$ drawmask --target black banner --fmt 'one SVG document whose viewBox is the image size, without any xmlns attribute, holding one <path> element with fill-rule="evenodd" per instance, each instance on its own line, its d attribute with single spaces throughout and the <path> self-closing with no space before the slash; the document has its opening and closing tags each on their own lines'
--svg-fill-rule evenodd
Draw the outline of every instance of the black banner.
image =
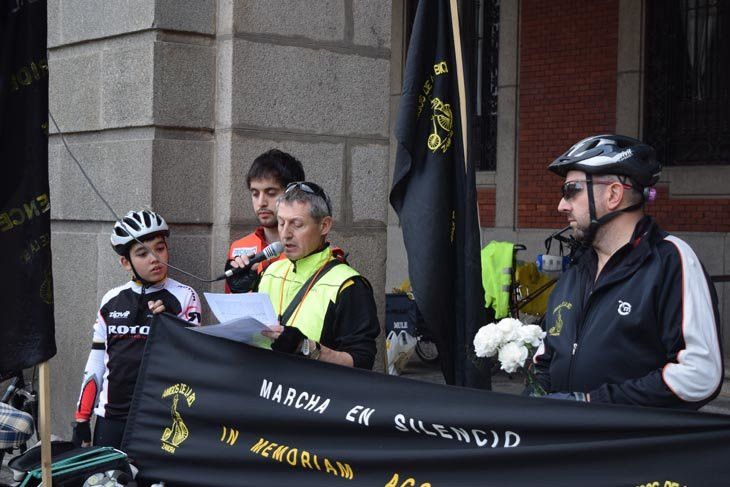
<svg viewBox="0 0 730 487">
<path fill-rule="evenodd" d="M 56 354 L 53 309 L 53 286 L 51 268 L 49 186 L 48 179 L 48 69 L 46 55 L 46 0 L 6 0 L 0 3 L 0 160 L 3 166 L 0 181 L 0 254 L 2 261 L 2 278 L 0 282 L 0 305 L 3 311 L 0 326 L 0 377 L 47 360 Z"/>
<path fill-rule="evenodd" d="M 137 463 L 145 479 L 165 481 L 167 486 L 382 486 L 386 487 L 443 486 L 668 486 L 726 486 L 730 477 L 730 417 L 702 413 L 611 405 L 601 405 L 524 397 L 427 383 L 326 364 L 257 348 L 184 329 L 186 323 L 168 315 L 158 315 L 153 323 L 135 393 L 123 448 Z"/>
<path fill-rule="evenodd" d="M 442 361 L 442 368 L 447 383 L 482 388 L 490 388 L 489 368 L 484 363 L 479 367 L 473 352 L 473 338 L 478 328 L 486 323 L 483 292 L 481 283 L 480 242 L 474 167 L 472 163 L 465 164 L 454 48 L 448 0 L 430 0 L 419 2 L 411 36 L 395 135 L 398 141 L 395 167 L 390 202 L 399 216 L 409 263 L 409 276 L 417 304 L 424 318 L 426 327 L 437 343 Z"/>
</svg>

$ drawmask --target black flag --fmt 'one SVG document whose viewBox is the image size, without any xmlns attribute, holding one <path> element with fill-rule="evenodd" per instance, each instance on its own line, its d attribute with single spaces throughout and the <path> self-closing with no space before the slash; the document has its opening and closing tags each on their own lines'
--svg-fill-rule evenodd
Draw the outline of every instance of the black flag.
<svg viewBox="0 0 730 487">
<path fill-rule="evenodd" d="M 518 486 L 603 487 L 629 486 L 690 487 L 727 486 L 730 475 L 730 417 L 685 411 L 543 399 L 444 386 L 335 365 L 252 347 L 184 328 L 188 323 L 162 313 L 153 320 L 128 419 L 122 448 L 136 463 L 143 479 L 173 486 L 349 486 Z"/>
<path fill-rule="evenodd" d="M 0 160 L 3 166 L 0 181 L 0 254 L 2 261 L 2 278 L 0 282 L 0 307 L 3 311 L 0 323 L 0 377 L 47 360 L 56 354 L 53 309 L 53 288 L 51 268 L 49 184 L 48 179 L 48 70 L 46 56 L 47 1 L 4 1 L 0 7 Z"/>
<path fill-rule="evenodd" d="M 478 327 L 484 324 L 484 298 L 481 286 L 480 241 L 474 168 L 464 160 L 460 106 L 450 12 L 447 0 L 420 1 L 418 6 L 409 47 L 396 131 L 398 145 L 390 202 L 399 216 L 409 263 L 409 275 L 416 302 L 424 318 L 426 327 L 435 338 L 441 358 L 442 369 L 447 383 L 488 389 L 491 384 L 488 368 L 474 357 L 472 341 Z"/>
</svg>

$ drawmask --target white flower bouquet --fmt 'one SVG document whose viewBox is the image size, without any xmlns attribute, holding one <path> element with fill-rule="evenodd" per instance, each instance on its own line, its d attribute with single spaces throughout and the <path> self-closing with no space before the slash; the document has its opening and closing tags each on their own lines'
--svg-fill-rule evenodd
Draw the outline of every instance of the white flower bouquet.
<svg viewBox="0 0 730 487">
<path fill-rule="evenodd" d="M 512 318 L 505 318 L 496 323 L 491 323 L 480 328 L 474 338 L 474 349 L 477 357 L 492 357 L 497 356 L 501 369 L 508 373 L 516 373 L 520 368 L 524 369 L 528 382 L 532 386 L 534 395 L 545 395 L 545 391 L 538 383 L 529 367 L 525 367 L 525 363 L 531 355 L 540 345 L 546 334 L 538 325 L 525 325 L 520 320 Z"/>
</svg>

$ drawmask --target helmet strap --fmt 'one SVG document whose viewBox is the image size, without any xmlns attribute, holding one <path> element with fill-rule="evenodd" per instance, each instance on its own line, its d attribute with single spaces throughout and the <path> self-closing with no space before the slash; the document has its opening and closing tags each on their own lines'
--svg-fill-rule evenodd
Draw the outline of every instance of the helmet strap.
<svg viewBox="0 0 730 487">
<path fill-rule="evenodd" d="M 597 218 L 595 205 L 594 194 L 593 179 L 592 174 L 586 174 L 587 196 L 588 196 L 590 224 L 582 243 L 586 245 L 590 245 L 594 238 L 598 228 L 601 224 Z"/>
<path fill-rule="evenodd" d="M 131 257 L 128 252 L 127 257 L 129 263 L 134 275 L 134 279 L 140 283 L 142 285 L 143 291 L 147 288 L 153 285 L 154 283 L 147 281 L 141 277 L 134 266 L 133 261 L 132 263 Z"/>
<path fill-rule="evenodd" d="M 640 202 L 622 209 L 608 213 L 597 219 L 596 213 L 593 188 L 593 182 L 592 175 L 586 174 L 587 190 L 589 201 L 589 208 L 590 224 L 582 243 L 585 245 L 591 245 L 600 227 L 621 214 L 634 211 L 641 208 L 644 203 L 643 197 Z"/>
</svg>

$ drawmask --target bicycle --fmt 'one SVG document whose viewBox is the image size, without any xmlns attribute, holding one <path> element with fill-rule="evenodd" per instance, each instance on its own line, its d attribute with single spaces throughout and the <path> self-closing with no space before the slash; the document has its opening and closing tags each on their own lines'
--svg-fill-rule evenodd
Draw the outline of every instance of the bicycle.
<svg viewBox="0 0 730 487">
<path fill-rule="evenodd" d="M 30 439 L 12 448 L 0 450 L 0 467 L 2 467 L 2 462 L 6 454 L 23 453 L 28 449 L 28 444 L 31 439 L 39 440 L 37 428 L 38 422 L 38 394 L 36 386 L 37 382 L 37 366 L 30 369 L 30 377 L 27 377 L 25 371 L 18 371 L 8 379 L 7 384 L 0 399 L 0 402 L 11 406 L 16 409 L 30 414 L 36 427 L 34 432 Z"/>
<path fill-rule="evenodd" d="M 423 318 L 418 308 L 415 304 L 415 300 L 413 300 L 413 305 L 409 313 L 415 325 L 416 341 L 415 349 L 416 355 L 424 362 L 430 364 L 434 364 L 439 362 L 439 352 L 434 340 L 424 327 L 422 326 Z"/>
</svg>

